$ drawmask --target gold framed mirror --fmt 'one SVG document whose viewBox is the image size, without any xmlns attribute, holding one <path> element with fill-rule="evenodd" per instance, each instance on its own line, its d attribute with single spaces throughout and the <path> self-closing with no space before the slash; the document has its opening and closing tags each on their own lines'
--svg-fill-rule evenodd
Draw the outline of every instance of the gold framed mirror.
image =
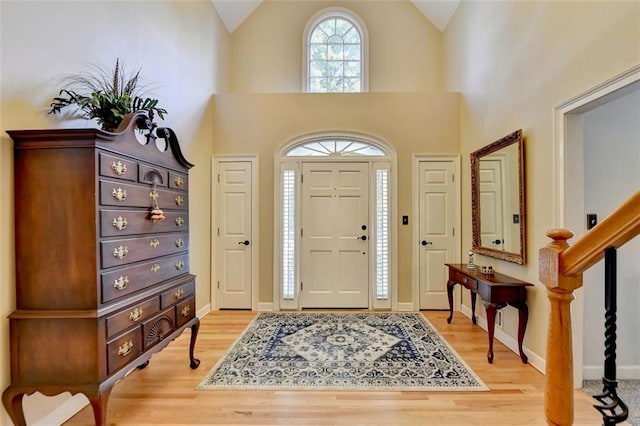
<svg viewBox="0 0 640 426">
<path fill-rule="evenodd" d="M 520 264 L 526 264 L 526 220 L 525 197 L 524 145 L 522 130 L 518 130 L 470 154 L 471 160 L 472 222 L 472 252 Z"/>
</svg>

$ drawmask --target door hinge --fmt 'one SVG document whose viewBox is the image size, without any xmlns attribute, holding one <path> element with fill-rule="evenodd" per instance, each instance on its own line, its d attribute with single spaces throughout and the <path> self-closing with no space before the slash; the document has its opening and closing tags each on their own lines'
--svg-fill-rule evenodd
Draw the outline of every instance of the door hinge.
<svg viewBox="0 0 640 426">
<path fill-rule="evenodd" d="M 302 238 L 303 234 L 303 230 L 301 227 L 301 234 L 300 234 Z"/>
<path fill-rule="evenodd" d="M 300 175 L 301 179 L 301 183 L 303 183 L 303 174 Z"/>
<path fill-rule="evenodd" d="M 452 182 L 455 182 L 455 176 L 456 175 L 452 174 Z"/>
<path fill-rule="evenodd" d="M 220 233 L 220 230 L 218 226 L 217 230 L 217 234 L 219 237 Z"/>
<path fill-rule="evenodd" d="M 220 289 L 220 283 L 221 282 L 217 281 L 217 289 Z"/>
<path fill-rule="evenodd" d="M 218 174 L 217 177 L 217 182 L 220 182 L 220 174 Z"/>
<path fill-rule="evenodd" d="M 453 228 L 452 231 L 452 236 L 455 236 L 455 228 Z"/>
<path fill-rule="evenodd" d="M 301 292 L 303 289 L 304 284 L 302 281 L 301 284 Z"/>
</svg>

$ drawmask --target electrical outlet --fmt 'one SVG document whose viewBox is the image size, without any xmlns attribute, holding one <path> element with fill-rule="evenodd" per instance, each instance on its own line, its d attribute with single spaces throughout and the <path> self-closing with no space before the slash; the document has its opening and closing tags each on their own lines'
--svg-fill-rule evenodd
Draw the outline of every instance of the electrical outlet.
<svg viewBox="0 0 640 426">
<path fill-rule="evenodd" d="M 496 325 L 499 329 L 503 329 L 503 312 L 501 311 L 497 311 L 496 314 Z"/>
</svg>

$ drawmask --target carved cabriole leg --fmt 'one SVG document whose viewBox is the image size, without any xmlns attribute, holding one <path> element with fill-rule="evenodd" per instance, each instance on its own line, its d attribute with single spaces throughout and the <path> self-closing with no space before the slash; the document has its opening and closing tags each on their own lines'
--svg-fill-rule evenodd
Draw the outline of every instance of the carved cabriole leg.
<svg viewBox="0 0 640 426">
<path fill-rule="evenodd" d="M 511 304 L 518 309 L 519 318 L 518 325 L 518 346 L 519 352 L 522 362 L 526 364 L 528 362 L 528 358 L 523 350 L 523 341 L 525 333 L 528 320 L 528 305 L 524 302 L 519 302 Z"/>
<path fill-rule="evenodd" d="M 189 352 L 190 360 L 190 369 L 197 369 L 200 364 L 200 360 L 195 358 L 194 353 L 195 344 L 200 324 L 199 318 L 195 318 L 195 322 L 191 327 L 191 332 Z"/>
<path fill-rule="evenodd" d="M 549 328 L 547 340 L 546 367 L 545 412 L 548 424 L 553 425 L 573 425 L 573 402 L 574 398 L 573 389 L 572 331 L 570 305 L 574 298 L 573 292 L 568 292 L 561 289 L 548 289 L 547 293 L 550 303 L 550 313 Z"/>
<path fill-rule="evenodd" d="M 451 323 L 453 316 L 453 295 L 454 287 L 456 283 L 455 281 L 450 281 L 450 279 L 447 283 L 447 291 L 449 306 L 449 312 L 450 312 L 449 316 L 447 320 L 447 323 Z"/>
<path fill-rule="evenodd" d="M 24 396 L 24 392 L 20 391 L 16 391 L 16 389 L 9 387 L 3 392 L 2 396 L 3 404 L 11 419 L 16 426 L 22 426 L 26 425 L 23 409 L 22 402 Z"/>
<path fill-rule="evenodd" d="M 101 426 L 106 425 L 107 411 L 107 405 L 110 394 L 112 389 L 111 387 L 100 392 L 96 395 L 88 396 L 93 410 L 94 418 L 96 426 Z"/>
<path fill-rule="evenodd" d="M 482 302 L 486 309 L 487 319 L 488 336 L 489 342 L 489 349 L 487 355 L 487 359 L 489 363 L 492 363 L 494 358 L 493 346 L 494 340 L 495 323 L 496 313 L 498 309 L 503 307 L 498 305 L 484 301 Z"/>
<path fill-rule="evenodd" d="M 472 312 L 472 322 L 475 326 L 477 323 L 477 319 L 475 314 L 476 308 L 476 301 L 477 295 L 474 291 L 470 291 L 471 302 Z"/>
</svg>

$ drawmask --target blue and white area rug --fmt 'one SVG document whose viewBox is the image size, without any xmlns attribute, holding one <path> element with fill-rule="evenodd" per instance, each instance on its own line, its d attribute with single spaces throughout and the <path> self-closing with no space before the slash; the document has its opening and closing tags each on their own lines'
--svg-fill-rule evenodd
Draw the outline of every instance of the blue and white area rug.
<svg viewBox="0 0 640 426">
<path fill-rule="evenodd" d="M 322 390 L 421 391 L 478 391 L 489 390 L 486 386 L 420 313 L 260 313 L 196 388 L 202 390 Z"/>
</svg>

